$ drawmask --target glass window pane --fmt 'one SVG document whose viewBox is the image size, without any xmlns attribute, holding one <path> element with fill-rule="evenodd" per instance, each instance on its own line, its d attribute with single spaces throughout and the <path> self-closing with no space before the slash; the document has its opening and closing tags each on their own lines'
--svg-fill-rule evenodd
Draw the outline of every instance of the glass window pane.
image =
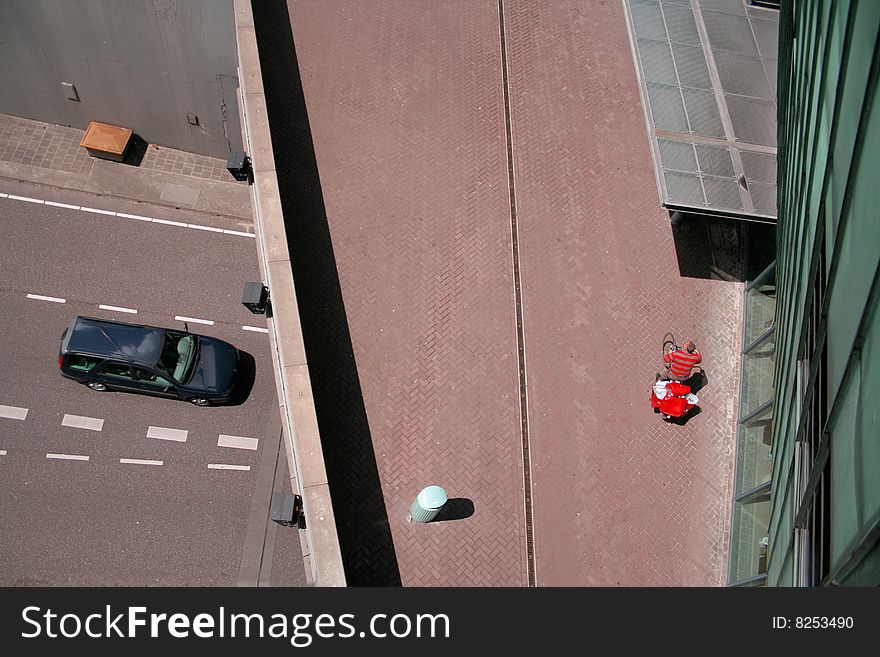
<svg viewBox="0 0 880 657">
<path fill-rule="evenodd" d="M 775 331 L 766 337 L 760 344 L 743 356 L 742 363 L 742 383 L 740 417 L 744 417 L 772 398 L 772 390 L 775 360 Z"/>
<path fill-rule="evenodd" d="M 131 372 L 128 365 L 121 363 L 108 363 L 100 374 L 117 377 L 131 378 Z"/>
<path fill-rule="evenodd" d="M 80 355 L 77 354 L 68 356 L 68 366 L 73 369 L 89 371 L 95 368 L 101 361 L 101 360 L 95 357 Z"/>
<path fill-rule="evenodd" d="M 771 474 L 770 446 L 771 442 L 772 406 L 747 422 L 740 425 L 738 438 L 735 495 L 739 495 L 753 489 L 770 480 Z"/>
<path fill-rule="evenodd" d="M 136 374 L 140 382 L 150 384 L 154 384 L 161 387 L 168 387 L 172 385 L 171 382 L 154 372 L 140 367 L 135 367 Z"/>
<path fill-rule="evenodd" d="M 745 310 L 746 322 L 744 328 L 745 333 L 743 345 L 748 346 L 768 330 L 773 323 L 775 316 L 776 289 L 775 280 L 771 278 L 771 281 L 750 290 L 746 293 Z"/>
<path fill-rule="evenodd" d="M 734 508 L 732 534 L 730 553 L 730 583 L 754 577 L 766 571 L 766 547 L 764 543 L 768 530 L 770 514 L 770 501 L 762 501 L 750 504 L 737 503 Z"/>
</svg>

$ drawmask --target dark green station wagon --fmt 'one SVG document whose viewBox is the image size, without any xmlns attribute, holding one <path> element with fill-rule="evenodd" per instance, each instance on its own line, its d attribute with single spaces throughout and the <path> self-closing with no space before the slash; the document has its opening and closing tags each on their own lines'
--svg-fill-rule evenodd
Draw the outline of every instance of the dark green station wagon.
<svg viewBox="0 0 880 657">
<path fill-rule="evenodd" d="M 96 391 L 118 390 L 186 400 L 200 407 L 229 402 L 236 381 L 240 362 L 240 352 L 232 345 L 221 340 L 184 331 L 77 316 L 73 319 L 62 334 L 58 363 L 63 376 L 77 381 Z"/>
</svg>

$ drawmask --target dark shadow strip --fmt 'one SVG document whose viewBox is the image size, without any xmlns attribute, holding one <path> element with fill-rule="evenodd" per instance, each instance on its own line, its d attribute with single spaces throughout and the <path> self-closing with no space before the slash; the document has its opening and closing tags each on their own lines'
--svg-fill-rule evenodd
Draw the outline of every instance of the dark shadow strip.
<svg viewBox="0 0 880 657">
<path fill-rule="evenodd" d="M 348 586 L 401 586 L 400 575 L 361 387 L 336 262 L 295 45 L 295 30 L 285 1 L 252 2 L 268 116 L 286 234 L 320 436 L 346 580 Z"/>
</svg>

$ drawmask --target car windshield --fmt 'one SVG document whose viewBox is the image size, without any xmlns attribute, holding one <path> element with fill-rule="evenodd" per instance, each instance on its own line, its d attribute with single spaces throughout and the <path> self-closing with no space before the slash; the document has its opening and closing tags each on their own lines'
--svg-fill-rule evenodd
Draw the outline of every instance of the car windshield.
<svg viewBox="0 0 880 657">
<path fill-rule="evenodd" d="M 197 341 L 195 336 L 169 330 L 165 330 L 165 340 L 161 356 L 157 362 L 156 367 L 172 376 L 177 382 L 184 382 L 190 378 L 197 355 Z"/>
</svg>

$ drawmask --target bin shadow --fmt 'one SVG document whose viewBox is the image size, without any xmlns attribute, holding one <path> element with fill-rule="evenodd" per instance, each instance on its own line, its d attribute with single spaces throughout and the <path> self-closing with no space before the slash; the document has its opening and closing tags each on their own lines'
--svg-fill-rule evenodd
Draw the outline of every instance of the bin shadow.
<svg viewBox="0 0 880 657">
<path fill-rule="evenodd" d="M 433 523 L 441 522 L 459 520 L 471 517 L 474 513 L 475 508 L 472 500 L 465 498 L 450 498 L 432 521 Z"/>
<path fill-rule="evenodd" d="M 143 138 L 136 134 L 132 134 L 124 153 L 122 163 L 131 166 L 140 166 L 148 147 L 148 143 Z"/>
<path fill-rule="evenodd" d="M 315 406 L 344 569 L 348 586 L 398 586 L 402 585 L 352 345 L 316 159 L 288 10 L 286 2 L 257 2 L 252 4 L 280 195 Z"/>
</svg>

